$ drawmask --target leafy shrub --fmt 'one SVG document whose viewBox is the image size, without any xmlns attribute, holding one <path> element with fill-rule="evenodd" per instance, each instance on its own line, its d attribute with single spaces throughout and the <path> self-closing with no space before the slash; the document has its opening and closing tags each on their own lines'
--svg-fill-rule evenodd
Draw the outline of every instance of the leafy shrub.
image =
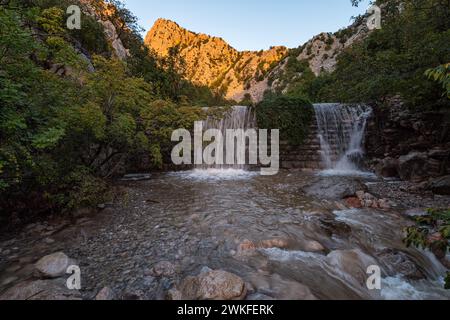
<svg viewBox="0 0 450 320">
<path fill-rule="evenodd" d="M 450 248 L 450 209 L 428 209 L 428 215 L 414 218 L 417 225 L 405 229 L 406 235 L 404 241 L 407 246 L 413 246 L 424 249 L 431 249 L 434 253 L 444 257 Z M 446 289 L 450 289 L 450 271 L 446 278 Z"/>
<path fill-rule="evenodd" d="M 304 98 L 296 96 L 287 96 L 272 94 L 267 94 L 262 102 L 257 105 L 256 112 L 258 127 L 264 129 L 280 129 L 280 139 L 287 141 L 294 145 L 301 145 L 309 133 L 311 121 L 313 120 L 314 114 L 312 104 Z"/>
</svg>

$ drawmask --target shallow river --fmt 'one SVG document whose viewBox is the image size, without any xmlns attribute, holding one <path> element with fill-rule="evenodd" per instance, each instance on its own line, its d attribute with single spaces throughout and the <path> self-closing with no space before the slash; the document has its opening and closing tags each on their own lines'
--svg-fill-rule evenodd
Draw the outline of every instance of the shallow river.
<svg viewBox="0 0 450 320">
<path fill-rule="evenodd" d="M 251 299 L 302 299 L 310 293 L 320 299 L 450 299 L 450 291 L 443 290 L 444 267 L 430 253 L 404 247 L 402 229 L 412 222 L 401 215 L 402 207 L 386 211 L 370 209 L 344 209 L 337 200 L 327 199 L 331 187 L 353 183 L 357 178 L 320 176 L 313 173 L 283 172 L 273 177 L 264 177 L 256 173 L 229 170 L 224 172 L 196 171 L 159 174 L 149 181 L 126 183 L 128 194 L 123 202 L 118 202 L 95 218 L 79 219 L 74 224 L 51 236 L 56 243 L 43 243 L 42 238 L 26 234 L 14 240 L 17 252 L 12 260 L 0 259 L 1 280 L 12 274 L 26 275 L 24 263 L 31 262 L 45 254 L 61 250 L 78 261 L 82 269 L 83 293 L 86 298 L 92 298 L 103 286 L 109 286 L 125 297 L 136 296 L 146 299 L 163 299 L 168 289 L 186 276 L 198 274 L 203 267 L 225 270 L 237 274 L 248 283 Z M 178 272 L 173 277 L 155 278 L 149 271 L 156 262 L 169 261 L 175 265 Z M 369 290 L 366 285 L 368 266 L 377 265 L 382 269 L 382 290 Z M 365 183 L 375 182 L 372 177 L 358 177 Z M 256 246 L 256 250 L 245 250 L 250 242 Z M 307 193 L 312 185 L 316 193 Z"/>
</svg>

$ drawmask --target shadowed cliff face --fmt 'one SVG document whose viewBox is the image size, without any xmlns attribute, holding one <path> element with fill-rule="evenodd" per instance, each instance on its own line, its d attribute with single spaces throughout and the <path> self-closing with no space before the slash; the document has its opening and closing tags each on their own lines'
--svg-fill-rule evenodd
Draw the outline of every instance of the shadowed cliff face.
<svg viewBox="0 0 450 320">
<path fill-rule="evenodd" d="M 205 85 L 213 89 L 223 90 L 227 98 L 238 100 L 242 99 L 246 90 L 252 85 L 252 81 L 256 79 L 263 80 L 266 74 L 284 58 L 288 51 L 286 47 L 274 47 L 269 50 L 256 52 L 252 51 L 239 52 L 226 43 L 223 39 L 202 34 L 198 34 L 184 29 L 174 22 L 167 20 L 159 19 L 148 33 L 144 42 L 161 57 L 167 56 L 170 48 L 179 46 L 181 57 L 186 61 L 186 77 L 193 82 L 200 85 Z"/>
</svg>

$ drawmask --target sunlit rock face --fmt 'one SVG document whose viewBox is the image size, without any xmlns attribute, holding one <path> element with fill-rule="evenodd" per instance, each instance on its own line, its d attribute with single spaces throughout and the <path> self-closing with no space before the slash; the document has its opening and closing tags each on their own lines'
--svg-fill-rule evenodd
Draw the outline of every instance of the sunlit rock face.
<svg viewBox="0 0 450 320">
<path fill-rule="evenodd" d="M 145 38 L 145 43 L 161 57 L 166 57 L 172 47 L 179 46 L 181 57 L 186 61 L 186 78 L 197 84 L 220 90 L 225 93 L 228 99 L 241 100 L 250 87 L 254 84 L 256 78 L 262 83 L 266 74 L 284 58 L 288 51 L 286 47 L 273 47 L 268 50 L 239 52 L 220 38 L 192 32 L 185 29 L 170 20 L 158 19 Z"/>
</svg>

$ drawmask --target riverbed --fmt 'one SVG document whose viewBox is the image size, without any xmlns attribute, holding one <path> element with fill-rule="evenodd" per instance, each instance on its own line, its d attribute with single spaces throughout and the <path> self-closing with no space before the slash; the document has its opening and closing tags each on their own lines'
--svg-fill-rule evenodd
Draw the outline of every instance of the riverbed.
<svg viewBox="0 0 450 320">
<path fill-rule="evenodd" d="M 236 274 L 246 282 L 248 289 L 247 299 L 301 299 L 306 296 L 321 299 L 450 299 L 450 291 L 443 290 L 446 268 L 429 252 L 405 247 L 402 240 L 404 227 L 413 224 L 404 212 L 417 206 L 450 206 L 450 198 L 404 193 L 404 198 L 391 199 L 390 209 L 348 208 L 341 197 L 351 186 L 366 186 L 370 192 L 395 198 L 396 182 L 381 181 L 372 175 L 338 176 L 320 174 L 316 172 L 284 171 L 275 176 L 262 176 L 255 172 L 239 170 L 200 170 L 157 174 L 147 181 L 121 183 L 124 193 L 123 197 L 96 213 L 82 213 L 69 220 L 64 218 L 33 224 L 14 235 L 3 234 L 0 244 L 0 292 L 20 282 L 33 277 L 33 263 L 46 254 L 62 251 L 77 261 L 82 271 L 82 298 L 91 299 L 104 287 L 111 287 L 119 299 L 165 299 L 169 290 L 187 276 L 197 275 L 204 268 L 223 270 Z M 382 290 L 368 290 L 366 283 L 368 266 L 379 266 L 382 272 Z M 169 263 L 175 269 L 167 275 L 155 275 L 151 268 L 162 261 Z"/>
</svg>

